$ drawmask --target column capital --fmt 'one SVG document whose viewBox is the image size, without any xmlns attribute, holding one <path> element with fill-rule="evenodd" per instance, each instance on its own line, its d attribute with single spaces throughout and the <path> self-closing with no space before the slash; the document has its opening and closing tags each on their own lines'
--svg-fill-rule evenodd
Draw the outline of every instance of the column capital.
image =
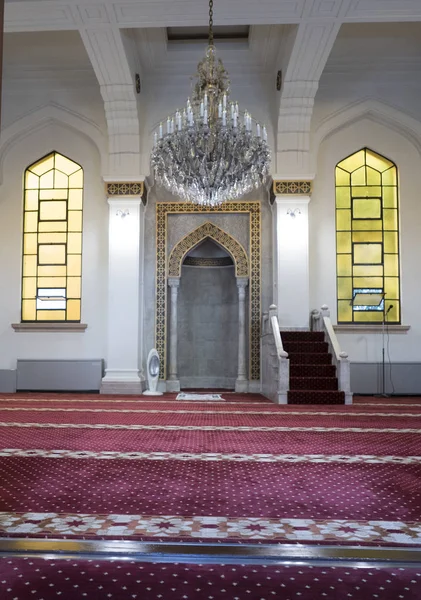
<svg viewBox="0 0 421 600">
<path fill-rule="evenodd" d="M 179 288 L 180 286 L 180 278 L 178 277 L 169 277 L 167 281 L 168 281 L 168 286 L 172 288 Z"/>
<path fill-rule="evenodd" d="M 137 199 L 146 205 L 147 199 L 147 189 L 144 181 L 139 180 L 137 181 L 105 181 L 105 185 L 106 195 L 109 201 L 112 200 L 117 200 Z"/>
<path fill-rule="evenodd" d="M 249 280 L 247 277 L 237 277 L 236 280 L 237 287 L 240 289 L 240 288 L 244 289 L 248 286 Z"/>
</svg>

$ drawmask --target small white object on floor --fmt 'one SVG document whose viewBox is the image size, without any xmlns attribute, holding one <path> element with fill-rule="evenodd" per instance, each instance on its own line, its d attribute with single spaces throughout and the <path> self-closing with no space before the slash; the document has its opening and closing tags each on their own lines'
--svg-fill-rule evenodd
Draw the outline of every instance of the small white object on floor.
<svg viewBox="0 0 421 600">
<path fill-rule="evenodd" d="M 147 364 L 148 390 L 143 391 L 143 395 L 152 396 L 158 396 L 162 395 L 162 392 L 158 392 L 157 389 L 158 382 L 160 369 L 160 363 L 159 356 L 155 348 L 150 350 L 148 357 Z"/>
<path fill-rule="evenodd" d="M 220 394 L 209 394 L 187 393 L 179 393 L 176 398 L 176 400 L 183 400 L 188 401 L 192 400 L 203 401 L 225 401 Z"/>
</svg>

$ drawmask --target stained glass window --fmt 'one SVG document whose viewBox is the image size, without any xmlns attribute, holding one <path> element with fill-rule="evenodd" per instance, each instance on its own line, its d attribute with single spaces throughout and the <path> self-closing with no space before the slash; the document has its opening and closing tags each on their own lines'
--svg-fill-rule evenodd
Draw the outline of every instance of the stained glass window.
<svg viewBox="0 0 421 600">
<path fill-rule="evenodd" d="M 335 170 L 336 196 L 337 293 L 338 311 L 338 323 L 382 323 L 385 310 L 394 305 L 388 312 L 386 320 L 390 323 L 400 323 L 399 242 L 398 187 L 396 164 L 366 147 L 338 163 Z M 372 300 L 380 295 L 384 297 L 384 301 L 374 304 Z M 367 304 L 363 304 L 364 294 L 367 294 Z M 353 302 L 358 294 L 358 305 Z"/>
<path fill-rule="evenodd" d="M 60 321 L 79 322 L 81 317 L 82 204 L 83 188 L 83 171 L 81 166 L 57 152 L 53 152 L 32 165 L 25 171 L 24 187 L 23 259 L 22 282 L 22 321 Z"/>
</svg>

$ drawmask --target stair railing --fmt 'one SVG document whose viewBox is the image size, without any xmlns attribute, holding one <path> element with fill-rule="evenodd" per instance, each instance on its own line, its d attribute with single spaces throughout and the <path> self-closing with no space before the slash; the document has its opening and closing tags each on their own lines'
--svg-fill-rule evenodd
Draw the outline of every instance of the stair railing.
<svg viewBox="0 0 421 600">
<path fill-rule="evenodd" d="M 263 317 L 262 328 L 262 390 L 263 394 L 278 404 L 287 404 L 288 399 L 289 381 L 289 361 L 288 354 L 283 347 L 279 324 L 277 314 L 277 306 L 271 305 L 268 313 L 264 313 Z"/>
<path fill-rule="evenodd" d="M 352 404 L 352 395 L 350 387 L 350 363 L 347 352 L 341 351 L 340 345 L 333 327 L 330 317 L 330 312 L 327 305 L 323 305 L 320 311 L 316 309 L 311 312 L 310 326 L 312 331 L 319 331 L 324 332 L 329 347 L 329 351 L 332 355 L 333 362 L 336 368 L 339 386 L 339 390 L 345 392 L 345 404 L 349 405 Z"/>
</svg>

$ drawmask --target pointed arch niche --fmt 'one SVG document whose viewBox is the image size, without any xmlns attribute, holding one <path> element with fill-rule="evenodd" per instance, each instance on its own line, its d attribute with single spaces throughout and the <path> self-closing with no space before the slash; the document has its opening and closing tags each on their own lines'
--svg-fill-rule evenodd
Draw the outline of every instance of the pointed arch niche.
<svg viewBox="0 0 421 600">
<path fill-rule="evenodd" d="M 245 391 L 248 385 L 247 370 L 247 312 L 246 308 L 249 267 L 247 253 L 237 240 L 212 223 L 207 222 L 185 236 L 172 250 L 168 264 L 168 282 L 170 289 L 170 325 L 169 348 L 170 359 L 168 384 L 172 392 L 182 388 L 234 388 L 238 391 Z"/>
</svg>

